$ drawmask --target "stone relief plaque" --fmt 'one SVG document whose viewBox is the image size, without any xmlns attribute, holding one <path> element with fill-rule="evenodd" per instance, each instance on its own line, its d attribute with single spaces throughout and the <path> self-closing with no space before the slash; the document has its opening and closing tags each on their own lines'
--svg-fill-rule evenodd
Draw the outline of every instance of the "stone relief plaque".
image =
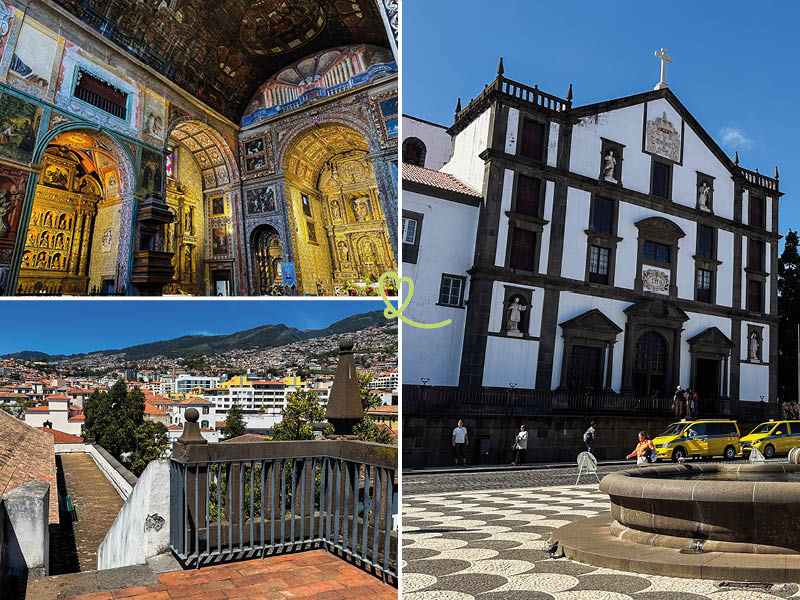
<svg viewBox="0 0 800 600">
<path fill-rule="evenodd" d="M 669 273 L 659 269 L 644 267 L 642 274 L 643 286 L 646 291 L 661 293 L 668 293 L 669 289 Z"/>
<path fill-rule="evenodd" d="M 681 163 L 681 134 L 675 126 L 669 121 L 665 111 L 661 116 L 646 122 L 645 135 L 645 151 L 652 153 L 677 163 Z"/>
</svg>

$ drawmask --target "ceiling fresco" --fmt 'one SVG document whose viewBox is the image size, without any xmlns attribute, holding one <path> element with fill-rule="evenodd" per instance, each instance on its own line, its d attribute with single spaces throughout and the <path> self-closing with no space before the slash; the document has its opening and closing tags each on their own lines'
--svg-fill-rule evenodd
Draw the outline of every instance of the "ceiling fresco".
<svg viewBox="0 0 800 600">
<path fill-rule="evenodd" d="M 181 0 L 53 0 L 119 46 L 234 122 L 238 122 L 245 107 L 259 86 L 282 69 L 315 52 L 344 45 L 364 43 L 388 47 L 384 25 L 375 0 Z"/>
<path fill-rule="evenodd" d="M 175 141 L 184 145 L 192 152 L 201 170 L 205 189 L 212 188 L 230 183 L 231 177 L 224 158 L 217 142 L 209 135 L 207 126 L 192 122 L 185 122 L 178 125 L 171 133 L 170 138 Z"/>
</svg>

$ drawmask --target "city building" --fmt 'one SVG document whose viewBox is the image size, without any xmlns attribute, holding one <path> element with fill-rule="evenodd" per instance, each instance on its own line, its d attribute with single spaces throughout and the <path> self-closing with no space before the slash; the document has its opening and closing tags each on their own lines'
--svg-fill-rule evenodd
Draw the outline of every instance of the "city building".
<svg viewBox="0 0 800 600">
<path fill-rule="evenodd" d="M 397 266 L 397 5 L 381 0 L 288 2 L 223 0 L 197 4 L 167 1 L 149 6 L 135 0 L 51 1 L 1 0 L 0 11 L 0 294 L 135 295 L 182 294 L 219 296 L 281 294 L 314 295 L 346 294 L 346 283 L 364 281 Z"/>
<path fill-rule="evenodd" d="M 80 409 L 71 405 L 69 398 L 64 395 L 49 395 L 47 399 L 47 406 L 34 406 L 24 411 L 23 420 L 32 427 L 52 429 L 74 435 L 80 435 L 82 426 L 85 421 L 85 417 Z"/>
<path fill-rule="evenodd" d="M 572 89 L 562 98 L 504 77 L 502 59 L 495 80 L 463 107 L 458 101 L 453 124 L 445 131 L 452 138 L 448 161 L 437 171 L 418 166 L 404 166 L 403 271 L 416 282 L 414 300 L 405 312 L 409 318 L 429 324 L 451 319 L 451 325 L 437 329 L 405 328 L 404 383 L 477 389 L 484 387 L 623 394 L 640 397 L 670 397 L 677 386 L 693 388 L 704 399 L 723 398 L 746 401 L 777 400 L 777 285 L 779 175 L 767 176 L 739 165 L 739 155 L 728 156 L 662 80 L 652 91 L 583 106 L 574 106 Z M 428 155 L 423 140 L 430 140 L 437 155 L 443 139 L 441 126 L 409 119 L 409 160 L 424 165 Z"/>
</svg>

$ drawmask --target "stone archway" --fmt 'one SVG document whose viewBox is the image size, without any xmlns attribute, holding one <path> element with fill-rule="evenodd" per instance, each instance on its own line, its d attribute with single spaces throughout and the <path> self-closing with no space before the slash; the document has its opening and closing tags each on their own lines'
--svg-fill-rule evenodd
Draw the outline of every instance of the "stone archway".
<svg viewBox="0 0 800 600">
<path fill-rule="evenodd" d="M 256 295 L 268 295 L 279 292 L 278 287 L 283 284 L 282 270 L 283 252 L 283 246 L 279 232 L 272 225 L 262 224 L 255 228 L 251 236 L 250 245 L 252 254 L 251 261 L 254 278 L 253 284 Z"/>
</svg>

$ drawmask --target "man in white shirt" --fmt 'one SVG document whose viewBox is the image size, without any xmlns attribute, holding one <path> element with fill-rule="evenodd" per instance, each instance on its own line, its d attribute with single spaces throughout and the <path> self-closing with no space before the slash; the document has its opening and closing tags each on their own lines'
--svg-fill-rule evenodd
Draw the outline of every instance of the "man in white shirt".
<svg viewBox="0 0 800 600">
<path fill-rule="evenodd" d="M 452 435 L 452 444 L 455 451 L 455 465 L 458 466 L 460 457 L 462 460 L 464 468 L 467 466 L 466 459 L 466 448 L 468 444 L 468 437 L 467 430 L 464 426 L 462 420 L 459 420 L 456 428 L 454 428 Z"/>
<path fill-rule="evenodd" d="M 520 430 L 517 434 L 514 446 L 515 454 L 515 459 L 511 465 L 524 464 L 525 460 L 525 453 L 527 446 L 528 433 L 525 425 L 521 425 Z"/>
</svg>

